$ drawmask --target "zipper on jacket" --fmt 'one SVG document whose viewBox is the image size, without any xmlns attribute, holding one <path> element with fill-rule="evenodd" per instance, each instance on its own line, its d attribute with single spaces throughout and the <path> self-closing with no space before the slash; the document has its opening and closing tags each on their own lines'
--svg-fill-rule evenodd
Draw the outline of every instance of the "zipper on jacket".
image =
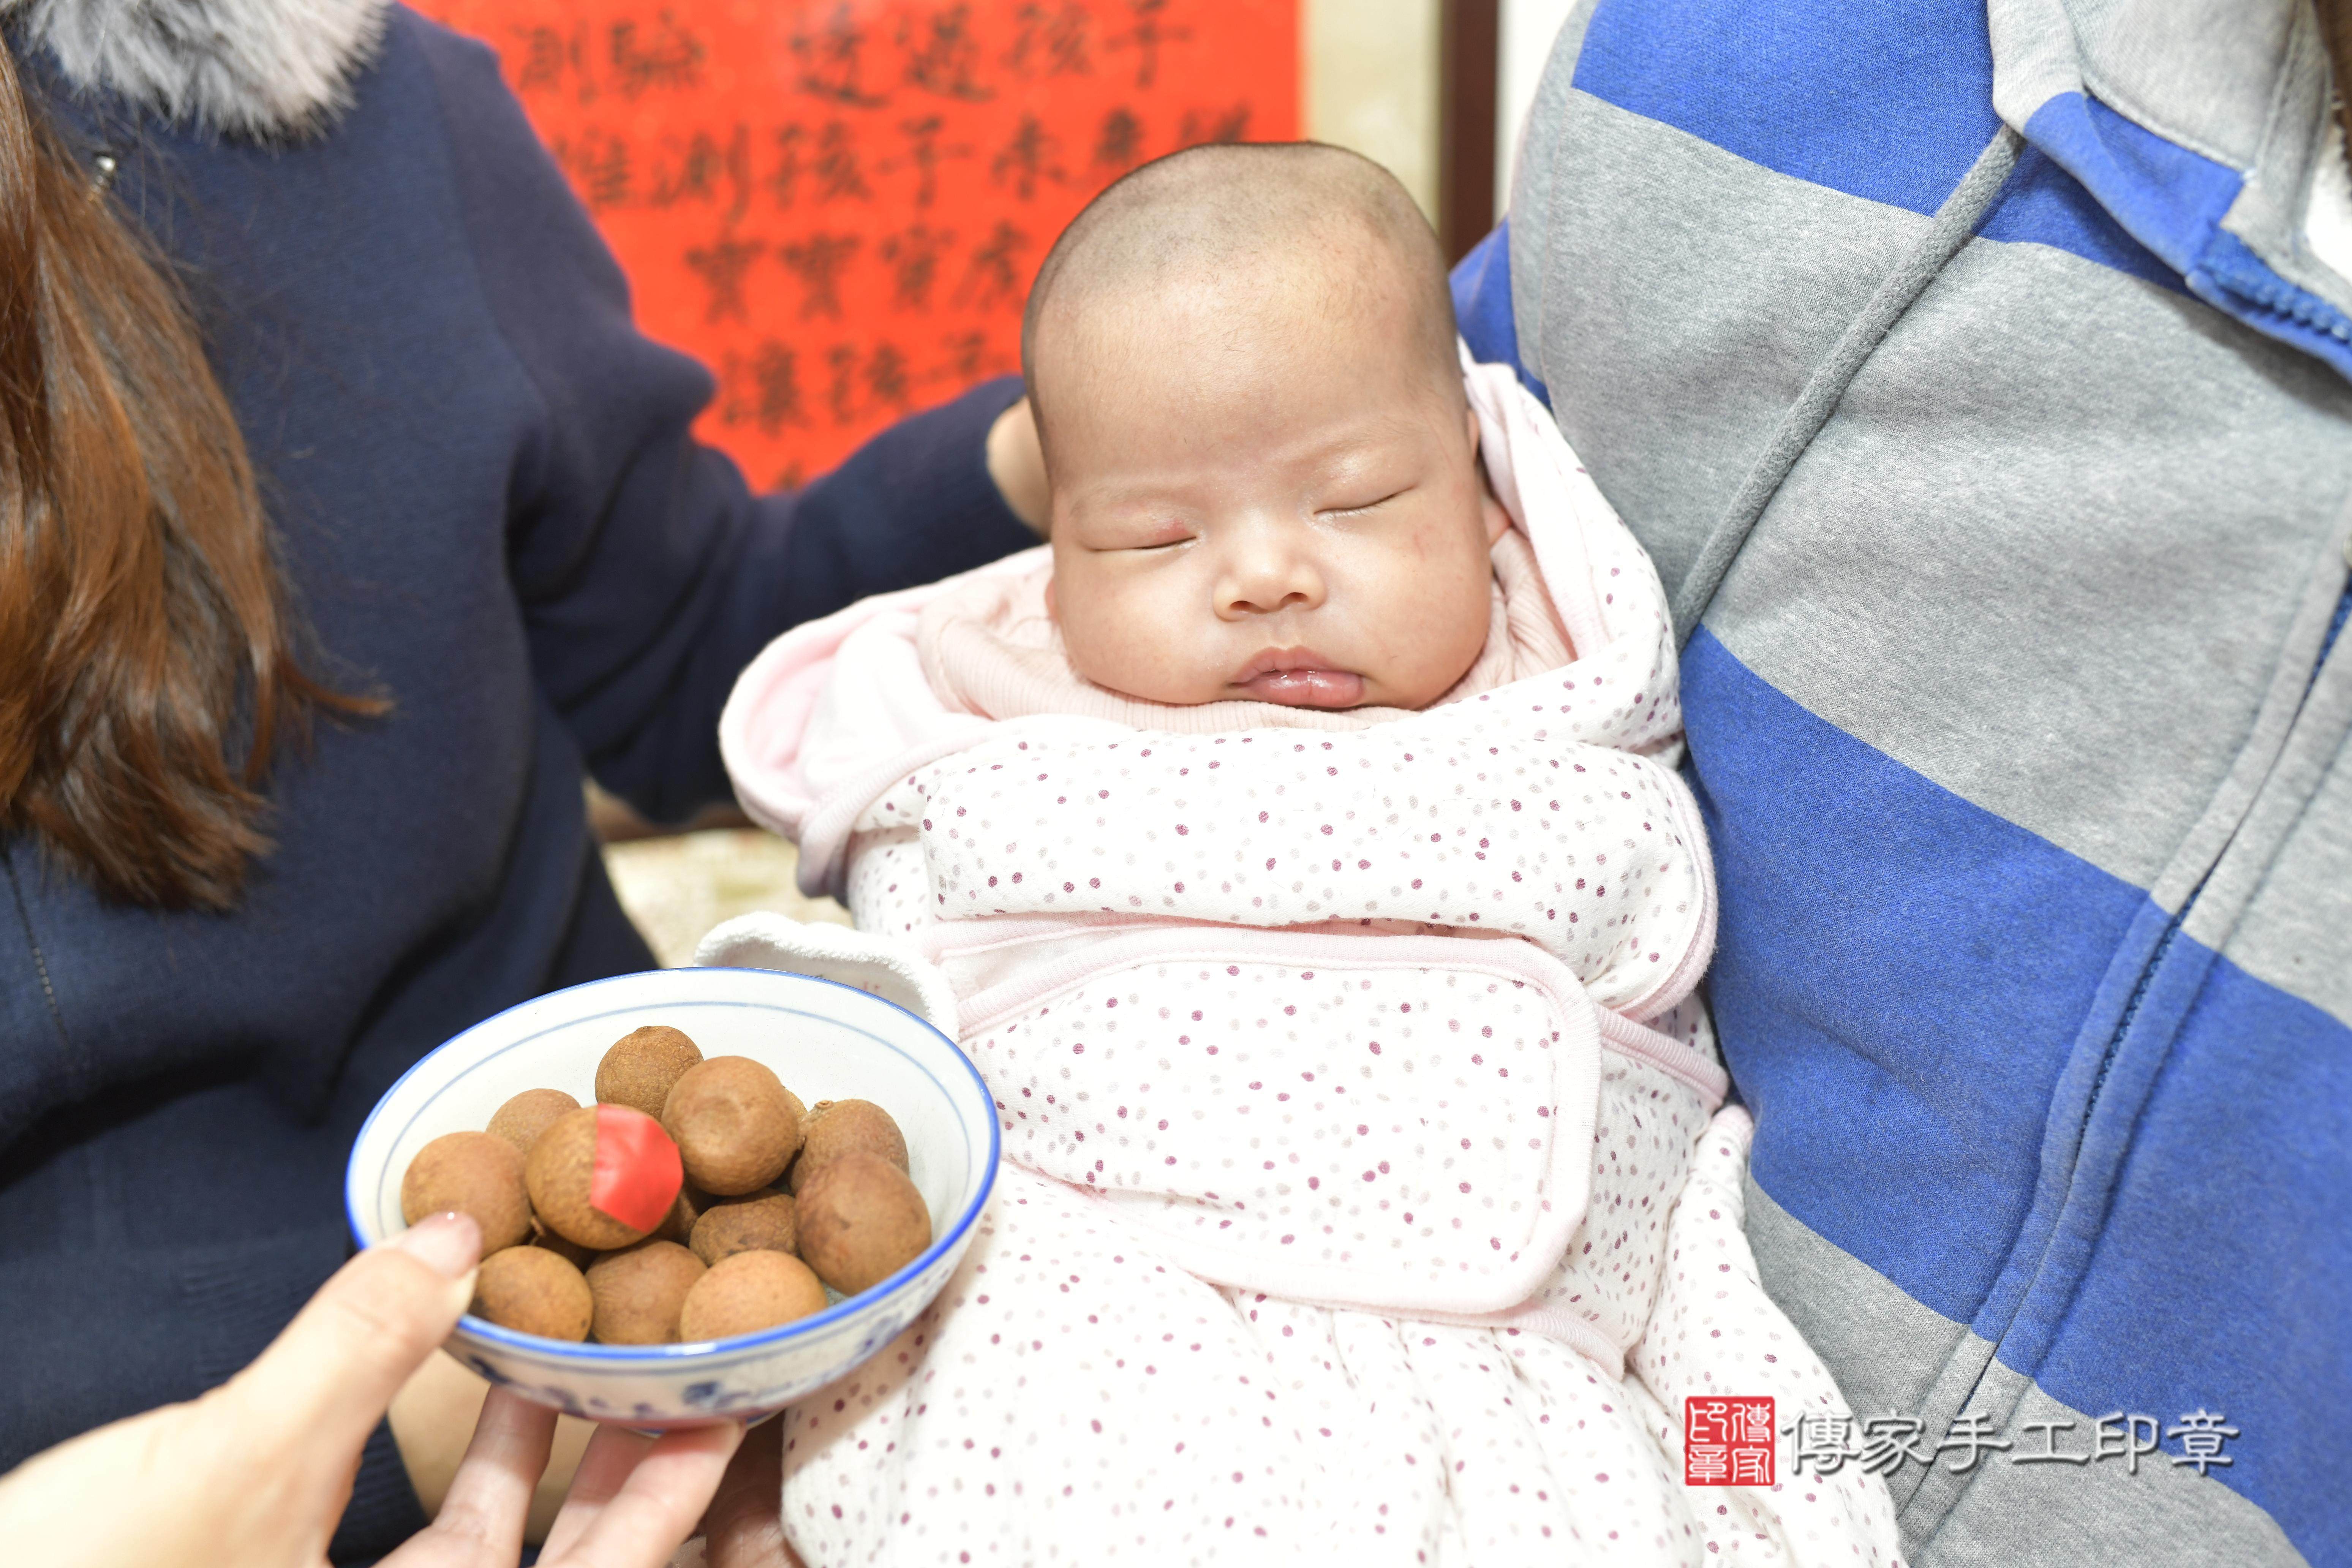
<svg viewBox="0 0 2352 1568">
<path fill-rule="evenodd" d="M 2211 874 L 2210 866 L 2169 920 L 2150 953 L 2104 1049 L 2080 1121 L 2080 1130 L 2087 1131 L 2116 1057 L 2159 970 Z M 2300 716 L 2337 639 L 2352 616 L 2352 581 L 2340 596 L 2309 672 L 2296 717 Z M 2347 542 L 2345 552 L 2348 567 L 2352 565 L 2352 542 Z M 2213 858 L 2216 868 L 2228 849 L 2227 842 Z"/>
<path fill-rule="evenodd" d="M 2305 701 L 2334 646 L 2352 615 L 2352 584 L 2348 584 L 2346 592 L 2339 599 L 2327 631 L 2324 637 L 2322 646 L 2306 683 L 2305 697 Z M 2347 542 L 2346 552 L 2347 566 L 2352 566 L 2352 542 Z"/>
<path fill-rule="evenodd" d="M 2234 840 L 2234 834 L 2223 844 L 2155 942 L 2105 1042 L 2077 1125 L 2075 1145 L 2066 1181 L 2070 1193 L 2083 1168 L 2083 1145 L 2114 1066 L 2147 996 L 2203 891 Z M 2352 616 L 2352 573 L 2348 573 L 2345 587 L 2340 594 L 2287 730 L 2290 738 L 2336 644 Z M 1911 1509 L 1918 1495 L 1916 1490 L 1898 1503 L 1898 1516 L 1907 1535 L 1916 1529 L 1923 1537 L 1932 1535 L 1948 1512 L 1948 1505 L 1932 1520 L 1912 1522 Z M 1986 1364 L 1997 1357 L 2017 1314 L 2014 1307 Z M 1978 1395 L 1973 1386 L 1960 1402 L 1959 1409 L 1967 1410 Z M 2352 569 L 2352 540 L 2347 540 L 2344 551 L 2347 569 Z M 2029 1282 L 2018 1306 L 2032 1295 L 2034 1286 Z"/>
<path fill-rule="evenodd" d="M 2081 1117 L 2079 1131 L 2087 1131 L 2115 1061 L 2152 984 L 2204 885 L 2202 879 L 2171 917 L 2147 960 L 2104 1050 Z M 2079 1152 L 2075 1163 L 2079 1169 Z"/>
</svg>

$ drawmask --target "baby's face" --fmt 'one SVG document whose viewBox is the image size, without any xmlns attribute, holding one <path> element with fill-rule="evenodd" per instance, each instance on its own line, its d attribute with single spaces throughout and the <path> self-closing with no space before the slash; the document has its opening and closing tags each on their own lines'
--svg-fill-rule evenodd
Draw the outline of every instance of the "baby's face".
<svg viewBox="0 0 2352 1568">
<path fill-rule="evenodd" d="M 1313 708 L 1423 707 L 1444 694 L 1475 662 L 1489 626 L 1492 543 L 1507 522 L 1479 478 L 1475 419 L 1433 374 L 1391 308 L 1354 310 L 1345 322 L 1278 288 L 1250 309 L 1211 292 L 1118 315 L 1097 307 L 1057 334 L 1045 409 L 1052 499 L 1053 606 L 1070 658 L 1080 674 L 1098 685 L 1146 700 L 1189 705 L 1238 698 Z"/>
</svg>

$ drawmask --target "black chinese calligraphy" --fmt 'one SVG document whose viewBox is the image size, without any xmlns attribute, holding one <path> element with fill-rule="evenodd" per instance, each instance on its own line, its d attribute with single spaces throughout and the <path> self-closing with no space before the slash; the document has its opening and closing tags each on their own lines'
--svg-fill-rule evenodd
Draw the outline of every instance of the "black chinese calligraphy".
<svg viewBox="0 0 2352 1568">
<path fill-rule="evenodd" d="M 972 103 L 992 100 L 996 92 L 979 79 L 980 49 L 971 29 L 971 5 L 960 4 L 931 11 L 926 18 L 901 17 L 898 37 L 907 51 L 903 79 L 911 86 L 939 96 Z"/>
<path fill-rule="evenodd" d="M 806 22 L 807 7 L 803 7 L 802 26 L 792 36 L 789 46 L 798 64 L 797 82 L 802 92 L 845 106 L 872 107 L 884 103 L 885 98 L 867 89 L 865 76 L 866 51 L 869 39 L 867 30 L 857 24 L 860 8 L 845 0 L 831 6 L 824 20 L 813 26 Z"/>
<path fill-rule="evenodd" d="M 1032 3 L 1021 5 L 1015 14 L 1016 28 L 1013 40 L 1000 57 L 1001 66 L 1019 79 L 1031 79 L 1040 77 L 1092 74 L 1092 16 L 1085 6 L 1070 0 L 1055 5 Z"/>
<path fill-rule="evenodd" d="M 935 229 L 919 222 L 886 237 L 878 248 L 879 258 L 892 270 L 892 309 L 904 311 L 929 311 L 931 307 L 931 293 L 942 255 L 954 239 L 954 232 Z"/>
<path fill-rule="evenodd" d="M 843 268 L 863 244 L 861 236 L 835 233 L 817 233 L 779 247 L 776 258 L 801 285 L 800 318 L 806 319 L 821 315 L 839 320 L 843 315 L 839 291 Z"/>
<path fill-rule="evenodd" d="M 1001 218 L 986 240 L 973 250 L 955 296 L 957 303 L 969 303 L 983 310 L 1001 309 L 1008 305 L 1017 312 L 1024 302 L 1026 278 L 1023 260 L 1031 245 L 1029 235 Z"/>
<path fill-rule="evenodd" d="M 1008 186 L 1018 199 L 1025 202 L 1034 199 L 1040 183 L 1066 184 L 1066 174 L 1056 160 L 1061 142 L 1036 115 L 1024 113 L 1012 134 L 992 158 L 990 167 L 991 179 L 1000 186 Z"/>
<path fill-rule="evenodd" d="M 762 242 L 737 240 L 730 236 L 721 237 L 709 246 L 689 247 L 685 253 L 686 265 L 704 282 L 707 291 L 704 321 L 748 321 L 744 287 L 746 271 L 766 248 Z"/>
</svg>

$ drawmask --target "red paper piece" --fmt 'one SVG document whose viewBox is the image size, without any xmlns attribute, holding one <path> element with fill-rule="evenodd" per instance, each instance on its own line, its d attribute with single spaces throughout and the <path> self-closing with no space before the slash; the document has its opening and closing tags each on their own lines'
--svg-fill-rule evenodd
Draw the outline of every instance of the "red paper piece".
<svg viewBox="0 0 2352 1568">
<path fill-rule="evenodd" d="M 829 469 L 874 432 L 984 377 L 1015 370 L 1026 289 L 1049 245 L 1091 195 L 1136 163 L 1199 142 L 1290 139 L 1298 129 L 1298 0 L 416 0 L 421 11 L 496 47 L 508 81 L 626 271 L 643 330 L 700 358 L 719 384 L 695 432 L 731 454 L 757 487 L 795 483 Z"/>
<path fill-rule="evenodd" d="M 630 1107 L 599 1103 L 590 1202 L 594 1209 L 635 1229 L 648 1232 L 657 1227 L 669 1213 L 683 1185 L 682 1162 L 677 1149 L 656 1121 Z"/>
</svg>

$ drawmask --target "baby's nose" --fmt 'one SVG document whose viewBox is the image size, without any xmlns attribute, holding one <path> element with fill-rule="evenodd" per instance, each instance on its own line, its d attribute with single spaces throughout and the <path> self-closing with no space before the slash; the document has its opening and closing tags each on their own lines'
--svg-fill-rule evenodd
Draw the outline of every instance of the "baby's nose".
<svg viewBox="0 0 2352 1568">
<path fill-rule="evenodd" d="M 1222 616 L 1233 618 L 1315 607 L 1323 599 L 1324 584 L 1311 552 L 1279 537 L 1251 539 L 1230 554 L 1218 585 L 1218 610 Z"/>
<path fill-rule="evenodd" d="M 1229 597 L 1223 608 L 1231 615 L 1269 614 L 1290 607 L 1308 607 L 1312 601 L 1311 595 L 1302 589 L 1294 588 L 1285 591 L 1278 584 L 1238 590 Z"/>
</svg>

